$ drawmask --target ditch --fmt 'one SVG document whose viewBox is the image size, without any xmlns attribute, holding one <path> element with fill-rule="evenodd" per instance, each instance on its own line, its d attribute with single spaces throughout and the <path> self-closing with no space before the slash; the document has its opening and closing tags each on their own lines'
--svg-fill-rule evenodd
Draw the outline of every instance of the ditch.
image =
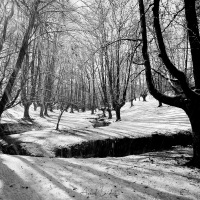
<svg viewBox="0 0 200 200">
<path fill-rule="evenodd" d="M 77 144 L 64 148 L 59 148 L 55 149 L 55 156 L 58 157 L 70 158 L 73 157 L 81 158 L 100 157 L 100 158 L 107 157 L 120 157 L 137 154 L 140 154 L 153 151 L 166 150 L 178 145 L 183 146 L 187 146 L 192 144 L 192 139 L 191 132 L 187 131 L 183 131 L 176 134 L 161 134 L 157 133 L 150 135 L 152 136 L 137 138 L 127 138 L 129 137 L 122 138 L 118 138 L 99 140 L 90 141 L 84 142 Z"/>
<path fill-rule="evenodd" d="M 192 145 L 192 137 L 190 131 L 182 131 L 177 133 L 171 134 L 168 133 L 164 134 L 155 133 L 149 136 L 137 138 L 131 138 L 127 137 L 121 138 L 111 138 L 100 140 L 91 140 L 75 144 L 65 147 L 55 147 L 53 150 L 54 157 L 71 158 L 71 157 L 80 158 L 101 157 L 99 158 L 108 157 L 120 157 L 137 154 L 142 154 L 148 152 L 164 150 L 168 150 L 175 146 L 185 146 Z M 5 154 L 18 155 L 37 156 L 46 157 L 46 155 L 41 152 L 40 147 L 34 144 L 30 144 L 18 141 L 12 141 L 0 139 L 0 151 Z M 38 153 L 34 154 L 30 152 L 31 148 Z"/>
</svg>

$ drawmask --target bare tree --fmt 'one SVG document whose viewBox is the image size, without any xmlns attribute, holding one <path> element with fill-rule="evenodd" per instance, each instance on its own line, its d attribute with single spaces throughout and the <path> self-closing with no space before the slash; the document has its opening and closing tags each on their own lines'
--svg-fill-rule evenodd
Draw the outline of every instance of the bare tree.
<svg viewBox="0 0 200 200">
<path fill-rule="evenodd" d="M 25 55 L 28 48 L 29 42 L 30 37 L 34 27 L 37 17 L 37 12 L 40 0 L 35 0 L 30 6 L 30 12 L 28 25 L 25 32 L 23 39 L 18 56 L 15 66 L 4 90 L 2 97 L 0 101 L 0 116 L 1 116 L 5 108 L 7 103 L 9 103 L 10 99 L 10 98 L 15 81 L 19 71 L 21 68 L 24 58 Z"/>
<path fill-rule="evenodd" d="M 154 21 L 153 26 L 155 29 L 158 44 L 159 48 L 159 56 L 162 62 L 168 71 L 173 77 L 177 79 L 181 90 L 179 94 L 175 96 L 167 96 L 158 91 L 153 83 L 153 79 L 151 69 L 151 64 L 148 49 L 147 30 L 147 26 L 146 22 L 144 5 L 143 0 L 139 0 L 139 5 L 141 21 L 141 30 L 143 42 L 142 54 L 144 59 L 146 74 L 146 78 L 149 90 L 152 95 L 158 100 L 166 104 L 173 106 L 178 107 L 184 110 L 188 116 L 190 120 L 192 128 L 193 144 L 193 158 L 191 162 L 194 166 L 200 167 L 200 119 L 199 115 L 200 111 L 200 72 L 200 61 L 198 57 L 200 54 L 200 39 L 197 18 L 195 6 L 195 1 L 184 0 L 184 5 L 186 25 L 186 30 L 188 34 L 189 38 L 190 50 L 192 61 L 193 74 L 194 86 L 190 85 L 184 72 L 176 67 L 171 61 L 167 53 L 166 44 L 164 43 L 164 39 L 160 23 L 161 18 L 160 13 L 160 0 L 154 0 L 153 7 L 153 17 Z M 176 34 L 182 34 L 181 30 L 180 32 Z"/>
</svg>

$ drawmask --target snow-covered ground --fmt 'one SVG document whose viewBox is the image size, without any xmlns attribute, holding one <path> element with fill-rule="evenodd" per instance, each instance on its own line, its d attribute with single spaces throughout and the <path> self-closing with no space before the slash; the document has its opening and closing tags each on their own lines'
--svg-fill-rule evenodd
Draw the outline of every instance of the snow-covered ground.
<svg viewBox="0 0 200 200">
<path fill-rule="evenodd" d="M 130 156 L 119 158 L 111 158 L 113 157 L 103 158 L 75 159 L 73 158 L 68 159 L 60 158 L 42 158 L 23 156 L 0 155 L 0 197 L 4 200 L 71 200 L 71 199 L 80 200 L 88 199 L 95 200 L 111 200 L 115 199 L 126 200 L 135 200 L 145 199 L 149 200 L 158 199 L 172 199 L 170 200 L 181 199 L 185 200 L 193 199 L 200 200 L 200 171 L 195 169 L 190 169 L 176 164 L 181 160 L 182 156 L 188 155 L 188 150 L 186 154 L 183 149 L 177 149 L 180 151 L 175 151 L 144 154 L 137 156 Z"/>
<path fill-rule="evenodd" d="M 130 108 L 130 103 L 127 103 L 122 109 L 121 113 L 122 121 L 118 122 L 115 122 L 115 115 L 114 111 L 110 126 L 94 128 L 93 127 L 90 121 L 96 116 L 91 114 L 89 111 L 83 113 L 79 112 L 71 113 L 65 112 L 62 117 L 59 127 L 60 131 L 55 131 L 59 111 L 55 110 L 53 113 L 49 112 L 50 117 L 40 118 L 39 115 L 39 109 L 35 112 L 31 107 L 31 117 L 35 119 L 34 123 L 42 127 L 38 128 L 33 128 L 30 130 L 25 130 L 20 133 L 9 136 L 13 140 L 22 142 L 27 144 L 27 146 L 31 154 L 38 156 L 44 155 L 52 157 L 54 154 L 53 150 L 58 147 L 64 147 L 90 140 L 94 140 L 110 138 L 135 137 L 143 137 L 151 134 L 155 132 L 166 133 L 164 134 L 190 129 L 190 123 L 185 113 L 180 109 L 165 105 L 161 108 L 158 108 L 158 102 L 152 98 L 148 98 L 146 102 L 138 101 L 134 102 L 134 106 Z M 2 122 L 9 122 L 9 119 L 16 123 L 16 129 L 20 118 L 23 118 L 23 109 L 19 105 L 18 107 L 6 112 L 5 113 Z M 37 151 L 33 150 L 37 147 Z"/>
<path fill-rule="evenodd" d="M 111 125 L 105 127 L 93 128 L 89 118 L 93 118 L 90 112 L 80 113 L 64 113 L 61 120 L 60 129 L 66 131 L 55 131 L 59 111 L 50 112 L 50 117 L 42 118 L 39 117 L 39 111 L 34 112 L 31 108 L 31 117 L 33 117 L 35 126 L 32 126 L 28 129 L 23 130 L 18 134 L 11 135 L 13 140 L 19 140 L 31 144 L 36 144 L 45 157 L 36 157 L 13 155 L 0 154 L 0 199 L 5 200 L 72 200 L 70 199 L 81 200 L 87 199 L 96 200 L 106 200 L 119 199 L 123 200 L 158 199 L 181 199 L 186 200 L 193 199 L 200 200 L 200 170 L 188 168 L 182 165 L 192 154 L 191 149 L 179 147 L 169 151 L 157 152 L 129 156 L 116 158 L 111 157 L 101 158 L 76 159 L 58 158 L 53 157 L 52 150 L 55 146 L 62 146 L 69 145 L 84 141 L 107 138 L 128 136 L 129 137 L 141 137 L 150 134 L 155 131 L 163 133 L 189 129 L 190 125 L 186 115 L 182 110 L 164 105 L 161 109 L 157 107 L 158 103 L 150 97 L 147 102 L 137 101 L 131 109 L 128 102 L 122 109 L 122 122 L 114 122 L 113 118 Z M 19 106 L 11 110 L 5 112 L 1 122 L 4 123 L 15 123 L 17 128 L 23 115 L 23 109 Z"/>
</svg>

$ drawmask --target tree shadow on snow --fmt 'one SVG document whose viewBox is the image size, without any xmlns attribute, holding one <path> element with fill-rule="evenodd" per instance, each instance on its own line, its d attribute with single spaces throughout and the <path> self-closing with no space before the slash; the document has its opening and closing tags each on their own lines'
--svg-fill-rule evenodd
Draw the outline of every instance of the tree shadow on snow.
<svg viewBox="0 0 200 200">
<path fill-rule="evenodd" d="M 33 200 L 40 200 L 42 199 L 40 195 L 33 189 L 27 185 L 27 184 L 21 177 L 12 170 L 5 164 L 4 165 L 5 160 L 1 158 L 0 159 L 0 199 L 20 200 L 28 200 L 26 199 Z"/>
<path fill-rule="evenodd" d="M 70 160 L 56 159 L 52 160 L 53 164 L 61 171 L 56 172 L 59 174 L 57 178 L 55 173 L 53 177 L 50 173 L 45 171 L 45 168 L 43 169 L 37 166 L 40 165 L 39 160 L 34 163 L 29 161 L 24 158 L 17 157 L 27 164 L 30 165 L 42 175 L 50 180 L 58 187 L 65 191 L 71 196 L 78 200 L 79 199 L 85 199 L 85 196 L 83 196 L 79 193 L 66 187 L 59 181 L 59 177 L 62 177 L 63 180 L 71 181 L 71 184 L 78 185 L 82 187 L 80 181 L 84 182 L 84 188 L 91 188 L 87 191 L 95 191 L 96 195 L 100 196 L 104 194 L 106 195 L 104 190 L 108 190 L 109 185 L 117 185 L 118 189 L 120 187 L 122 192 L 119 196 L 126 200 L 126 196 L 133 197 L 131 198 L 136 199 L 138 194 L 144 194 L 144 196 L 149 196 L 149 198 L 172 199 L 177 199 L 188 200 L 192 198 L 181 196 L 183 195 L 174 194 L 171 192 L 160 190 L 155 188 L 155 186 L 151 186 L 151 184 L 140 183 L 142 180 L 141 176 L 139 181 L 130 181 L 122 178 L 117 175 L 112 174 L 101 170 L 94 166 L 90 166 L 90 161 L 86 161 L 86 165 L 74 163 L 80 161 L 74 159 L 71 163 Z M 147 179 L 151 176 L 155 176 L 155 171 L 150 168 L 148 169 L 140 169 L 139 167 L 136 169 L 134 169 L 135 176 L 138 174 L 142 175 L 143 179 Z M 114 167 L 109 162 L 104 165 L 108 167 Z M 67 173 L 65 173 L 60 169 L 64 167 Z M 73 176 L 73 180 L 69 180 L 69 175 Z M 100 184 L 103 188 L 98 188 Z M 159 175 L 157 175 L 157 179 L 159 180 Z M 90 196 L 95 194 L 90 193 Z M 176 188 L 173 189 L 177 192 Z"/>
</svg>

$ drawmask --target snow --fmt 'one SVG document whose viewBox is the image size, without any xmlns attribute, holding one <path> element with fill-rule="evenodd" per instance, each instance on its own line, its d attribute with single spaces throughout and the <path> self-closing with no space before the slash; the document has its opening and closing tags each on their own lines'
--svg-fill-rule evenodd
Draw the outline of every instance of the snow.
<svg viewBox="0 0 200 200">
<path fill-rule="evenodd" d="M 93 128 L 89 118 L 95 118 L 90 112 L 80 113 L 64 113 L 60 125 L 60 131 L 55 130 L 59 111 L 49 112 L 51 117 L 39 118 L 39 110 L 35 112 L 32 107 L 30 114 L 34 120 L 34 124 L 28 129 L 23 130 L 18 134 L 9 135 L 11 138 L 25 143 L 30 144 L 30 152 L 33 148 L 31 145 L 36 145 L 37 150 L 42 152 L 43 157 L 39 157 L 12 155 L 0 154 L 0 199 L 5 200 L 82 200 L 86 199 L 97 200 L 111 200 L 118 199 L 122 200 L 143 199 L 151 200 L 156 199 L 180 199 L 187 200 L 192 199 L 196 200 L 200 199 L 200 170 L 186 167 L 182 165 L 192 154 L 191 148 L 186 148 L 178 147 L 168 151 L 157 152 L 114 158 L 116 157 L 80 159 L 72 158 L 55 158 L 53 154 L 53 148 L 60 146 L 66 146 L 90 140 L 118 137 L 142 137 L 157 132 L 167 133 L 182 130 L 188 130 L 190 126 L 189 120 L 182 110 L 165 105 L 161 108 L 157 107 L 158 103 L 150 97 L 147 102 L 138 101 L 134 102 L 134 106 L 130 109 L 130 103 L 127 103 L 122 109 L 122 122 L 114 122 L 113 118 L 110 125 L 105 127 Z M 18 106 L 5 112 L 1 120 L 2 123 L 16 123 L 16 127 L 18 126 L 24 113 L 22 107 Z"/>
<path fill-rule="evenodd" d="M 4 167 L 4 171 L 9 170 L 9 177 L 14 175 L 23 182 L 8 181 L 6 177 L 0 179 L 3 181 L 7 181 L 7 186 L 0 187 L 4 195 L 4 188 L 7 192 L 7 187 L 12 183 L 12 192 L 22 197 L 24 190 L 27 192 L 26 195 L 30 195 L 31 199 L 44 199 L 48 200 L 85 199 L 103 199 L 107 200 L 118 199 L 174 199 L 200 199 L 199 187 L 200 185 L 200 171 L 179 166 L 178 166 L 172 162 L 175 162 L 170 156 L 167 160 L 152 153 L 152 155 L 148 154 L 145 154 L 137 156 L 129 156 L 121 158 L 100 158 L 78 159 L 72 158 L 68 159 L 60 158 L 41 158 L 22 156 L 1 155 L 2 164 Z"/>
<path fill-rule="evenodd" d="M 19 134 L 10 135 L 9 137 L 14 140 L 35 145 L 36 148 L 40 148 L 42 150 L 32 153 L 37 156 L 45 155 L 46 156 L 54 157 L 54 149 L 69 146 L 86 141 L 111 138 L 134 137 L 142 137 L 150 135 L 155 132 L 164 133 L 166 134 L 190 129 L 190 123 L 185 113 L 180 109 L 165 105 L 161 108 L 158 108 L 158 102 L 151 98 L 147 98 L 148 102 L 138 101 L 134 102 L 134 106 L 130 108 L 130 103 L 127 103 L 122 109 L 122 115 L 121 113 L 122 121 L 120 122 L 115 122 L 115 116 L 113 112 L 113 119 L 109 121 L 113 122 L 109 126 L 103 127 L 93 128 L 92 124 L 90 123 L 91 119 L 98 116 L 93 115 L 88 111 L 83 113 L 79 112 L 72 113 L 64 112 L 59 127 L 60 131 L 55 131 L 59 111 L 55 110 L 53 113 L 49 112 L 50 117 L 40 118 L 39 115 L 39 110 L 35 112 L 32 107 L 30 114 L 33 119 L 34 117 L 34 123 L 43 127 L 43 128 L 27 130 Z M 12 115 L 12 121 L 19 122 L 19 116 L 23 117 L 22 109 L 20 106 L 14 110 L 8 111 L 7 110 L 6 115 Z M 1 121 L 4 122 L 4 116 Z"/>
</svg>

